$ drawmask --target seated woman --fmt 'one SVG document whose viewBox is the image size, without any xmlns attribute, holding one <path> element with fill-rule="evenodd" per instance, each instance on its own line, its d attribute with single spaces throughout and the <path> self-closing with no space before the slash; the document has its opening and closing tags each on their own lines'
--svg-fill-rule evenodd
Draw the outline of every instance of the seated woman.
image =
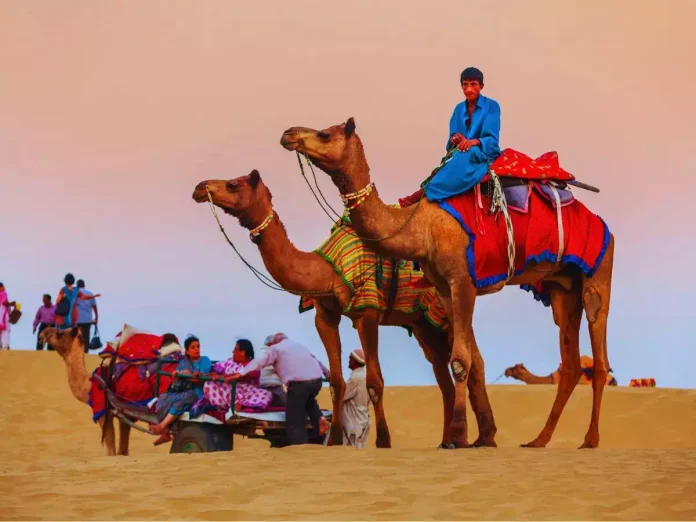
<svg viewBox="0 0 696 522">
<path fill-rule="evenodd" d="M 227 412 L 231 404 L 231 386 L 227 377 L 237 373 L 254 359 L 254 351 L 252 343 L 246 339 L 239 339 L 236 344 L 231 358 L 213 365 L 213 376 L 225 379 L 224 383 L 208 381 L 204 384 L 204 397 L 194 407 L 191 414 L 195 416 L 214 410 L 221 412 Z M 235 396 L 236 408 L 246 408 L 261 410 L 267 409 L 273 398 L 272 392 L 259 387 L 260 370 L 249 373 L 237 383 Z"/>
<path fill-rule="evenodd" d="M 200 340 L 194 336 L 189 336 L 185 341 L 185 358 L 181 359 L 172 375 L 174 381 L 167 392 L 159 396 L 156 406 L 156 413 L 160 424 L 150 426 L 151 431 L 162 436 L 153 444 L 157 445 L 171 440 L 169 428 L 173 421 L 192 407 L 197 401 L 203 397 L 203 384 L 195 379 L 201 374 L 209 374 L 212 368 L 212 364 L 209 358 L 200 354 Z M 193 379 L 176 378 L 180 375 L 193 375 Z"/>
</svg>

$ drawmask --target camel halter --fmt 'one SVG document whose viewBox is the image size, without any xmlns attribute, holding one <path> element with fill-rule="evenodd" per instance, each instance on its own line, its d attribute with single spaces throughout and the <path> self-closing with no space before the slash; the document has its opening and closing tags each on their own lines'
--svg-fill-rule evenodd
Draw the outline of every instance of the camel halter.
<svg viewBox="0 0 696 522">
<path fill-rule="evenodd" d="M 373 191 L 376 188 L 373 182 L 366 187 L 356 192 L 341 196 L 345 206 L 347 202 L 356 199 L 356 203 L 349 207 L 347 206 L 343 215 L 338 214 L 331 206 L 326 199 L 318 184 L 316 173 L 313 168 L 311 160 L 305 150 L 301 152 L 296 150 L 296 153 L 301 174 L 311 191 L 320 207 L 334 224 L 342 229 L 345 233 L 357 238 L 364 242 L 381 242 L 390 239 L 394 237 L 404 230 L 413 218 L 424 196 L 423 194 L 413 207 L 412 212 L 402 225 L 399 226 L 395 232 L 379 238 L 369 238 L 360 236 L 351 229 L 349 231 L 345 226 L 345 215 L 362 204 L 365 200 Z M 300 156 L 301 153 L 304 156 L 313 175 L 316 192 L 306 175 Z M 439 168 L 451 157 L 451 153 L 443 159 Z M 324 204 L 336 215 L 335 219 L 325 208 Z M 323 205 L 316 193 L 317 191 L 324 201 Z M 337 222 L 334 220 L 338 218 Z"/>
</svg>

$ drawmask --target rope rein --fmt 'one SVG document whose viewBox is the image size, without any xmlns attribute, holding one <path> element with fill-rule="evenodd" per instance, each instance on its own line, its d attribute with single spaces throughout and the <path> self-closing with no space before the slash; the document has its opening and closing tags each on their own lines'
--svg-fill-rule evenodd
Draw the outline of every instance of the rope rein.
<svg viewBox="0 0 696 522">
<path fill-rule="evenodd" d="M 261 283 L 273 290 L 285 292 L 296 295 L 311 297 L 327 297 L 335 295 L 335 290 L 342 287 L 340 285 L 334 286 L 326 290 L 308 291 L 291 290 L 283 287 L 274 280 L 263 273 L 246 260 L 236 247 L 227 234 L 219 218 L 208 187 L 206 185 L 206 191 L 208 198 L 208 203 L 212 213 L 225 239 L 240 259 Z M 354 295 L 359 295 L 361 291 L 365 288 L 367 282 L 377 273 L 380 268 L 382 258 L 378 258 L 378 261 L 358 275 L 351 283 L 362 278 L 364 282 Z M 250 238 L 257 237 L 265 229 L 269 226 L 276 212 L 273 212 L 270 216 L 265 219 L 263 223 L 250 232 Z M 368 276 L 371 269 L 372 271 Z"/>
</svg>

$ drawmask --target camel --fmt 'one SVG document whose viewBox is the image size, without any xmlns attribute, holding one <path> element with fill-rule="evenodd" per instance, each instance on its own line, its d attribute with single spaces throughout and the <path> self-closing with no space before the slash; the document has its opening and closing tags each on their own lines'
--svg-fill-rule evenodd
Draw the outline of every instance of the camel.
<svg viewBox="0 0 696 522">
<path fill-rule="evenodd" d="M 560 382 L 561 366 L 550 374 L 546 376 L 537 376 L 528 371 L 523 363 L 519 363 L 506 369 L 504 375 L 509 378 L 511 377 L 527 384 L 557 384 Z M 592 383 L 592 376 L 594 365 L 593 359 L 583 355 L 581 358 L 582 373 L 577 384 L 588 385 Z M 610 368 L 606 377 L 605 386 L 617 386 L 617 382 L 611 373 Z"/>
<path fill-rule="evenodd" d="M 84 343 L 80 330 L 76 327 L 68 330 L 61 330 L 51 327 L 41 332 L 41 341 L 50 344 L 63 359 L 66 367 L 69 387 L 74 397 L 79 401 L 88 405 L 89 396 L 92 385 L 90 373 L 86 370 Z M 105 445 L 108 457 L 116 455 L 116 442 L 112 415 L 104 415 L 97 420 L 102 430 L 102 443 Z M 118 455 L 128 456 L 129 451 L 129 442 L 131 426 L 119 419 L 119 440 Z"/>
<path fill-rule="evenodd" d="M 561 358 L 563 367 L 555 400 L 545 425 L 537 437 L 523 447 L 545 447 L 551 438 L 561 414 L 580 376 L 579 332 L 583 309 L 587 316 L 595 366 L 593 381 L 593 404 L 590 423 L 581 448 L 596 448 L 599 442 L 599 417 L 607 367 L 606 331 L 610 300 L 614 237 L 610 236 L 604 258 L 591 279 L 570 266 L 548 262 L 531 263 L 521 274 L 487 287 L 477 289 L 470 276 L 466 253 L 470 242 L 468 235 L 459 222 L 437 204 L 422 198 L 414 207 L 396 208 L 383 202 L 370 178 L 369 168 L 354 119 L 350 118 L 344 123 L 320 130 L 303 127 L 292 127 L 283 133 L 280 144 L 287 150 L 303 154 L 329 176 L 341 195 L 355 231 L 381 255 L 420 263 L 426 276 L 443 298 L 453 330 L 453 344 L 450 362 L 455 381 L 455 402 L 450 431 L 455 447 L 467 447 L 466 393 L 468 380 L 471 376 L 472 358 L 478 352 L 473 327 L 473 314 L 476 297 L 500 291 L 506 285 L 532 285 L 541 281 L 552 287 L 550 297 L 554 320 L 559 327 Z"/>
<path fill-rule="evenodd" d="M 316 328 L 328 355 L 330 370 L 330 388 L 333 406 L 333 415 L 329 444 L 342 445 L 342 405 L 345 388 L 341 365 L 341 341 L 339 335 L 339 323 L 343 314 L 349 318 L 358 332 L 362 347 L 366 353 L 367 383 L 374 408 L 377 434 L 376 445 L 380 448 L 392 447 L 382 399 L 384 385 L 378 357 L 378 325 L 411 326 L 414 335 L 432 366 L 443 399 L 444 421 L 441 447 L 447 447 L 452 443 L 449 431 L 454 399 L 454 388 L 448 367 L 450 344 L 448 334 L 440 331 L 430 324 L 420 311 L 408 314 L 394 309 L 387 315 L 373 308 L 365 308 L 354 311 L 344 312 L 351 298 L 350 290 L 328 261 L 315 252 L 301 252 L 290 241 L 284 226 L 273 207 L 271 193 L 261 179 L 256 169 L 249 175 L 230 180 L 207 180 L 198 184 L 192 196 L 197 203 L 207 202 L 209 193 L 213 204 L 238 219 L 243 227 L 251 230 L 252 241 L 257 244 L 265 266 L 274 279 L 286 290 L 296 294 L 314 296 Z M 495 447 L 496 427 L 484 383 L 482 360 L 479 355 L 472 371 L 477 376 L 470 381 L 471 402 L 480 428 L 476 445 Z"/>
</svg>

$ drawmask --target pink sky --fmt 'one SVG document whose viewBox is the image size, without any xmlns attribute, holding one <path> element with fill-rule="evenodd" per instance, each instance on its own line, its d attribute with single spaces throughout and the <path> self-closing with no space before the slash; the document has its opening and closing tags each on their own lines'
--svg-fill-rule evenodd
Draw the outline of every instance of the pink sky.
<svg viewBox="0 0 696 522">
<path fill-rule="evenodd" d="M 216 358 L 227 355 L 235 336 L 248 336 L 256 343 L 280 328 L 327 360 L 313 325 L 313 312 L 298 317 L 295 297 L 270 292 L 248 274 L 223 240 L 207 208 L 189 199 L 195 184 L 202 179 L 237 177 L 257 168 L 273 192 L 276 207 L 297 247 L 311 251 L 327 236 L 330 226 L 300 177 L 295 158 L 277 144 L 283 130 L 296 124 L 322 128 L 354 116 L 382 197 L 391 201 L 412 191 L 440 160 L 451 110 L 461 97 L 457 79 L 464 66 L 475 65 L 486 73 L 486 93 L 502 105 L 501 145 L 536 155 L 556 149 L 563 165 L 581 180 L 602 188 L 601 195 L 575 191 L 585 204 L 605 219 L 617 239 L 609 346 L 609 358 L 621 385 L 634 377 L 655 377 L 660 385 L 694 387 L 695 337 L 689 324 L 691 296 L 696 289 L 687 272 L 696 261 L 692 196 L 696 187 L 693 156 L 696 68 L 694 59 L 696 2 L 673 0 L 662 5 L 641 0 L 565 2 L 550 1 L 442 2 L 303 1 L 258 3 L 214 1 L 95 2 L 72 0 L 59 3 L 6 0 L 0 4 L 0 219 L 0 278 L 27 313 L 12 335 L 14 347 L 33 347 L 30 322 L 44 292 L 56 294 L 67 271 L 85 279 L 91 289 L 102 293 L 103 338 L 111 338 L 125 321 L 155 331 L 200 334 L 204 350 Z M 536 373 L 550 372 L 558 365 L 557 331 L 547 310 L 516 288 L 478 301 L 476 315 L 477 336 L 491 381 L 507 366 L 523 360 Z M 418 346 L 397 328 L 381 329 L 381 355 L 387 384 L 434 382 Z M 225 215 L 227 230 L 250 260 L 261 267 L 259 254 L 233 219 Z M 345 354 L 357 344 L 357 338 L 347 321 L 342 326 Z M 328 178 L 319 179 L 336 209 L 341 205 Z M 592 353 L 583 328 L 583 353 Z"/>
</svg>

